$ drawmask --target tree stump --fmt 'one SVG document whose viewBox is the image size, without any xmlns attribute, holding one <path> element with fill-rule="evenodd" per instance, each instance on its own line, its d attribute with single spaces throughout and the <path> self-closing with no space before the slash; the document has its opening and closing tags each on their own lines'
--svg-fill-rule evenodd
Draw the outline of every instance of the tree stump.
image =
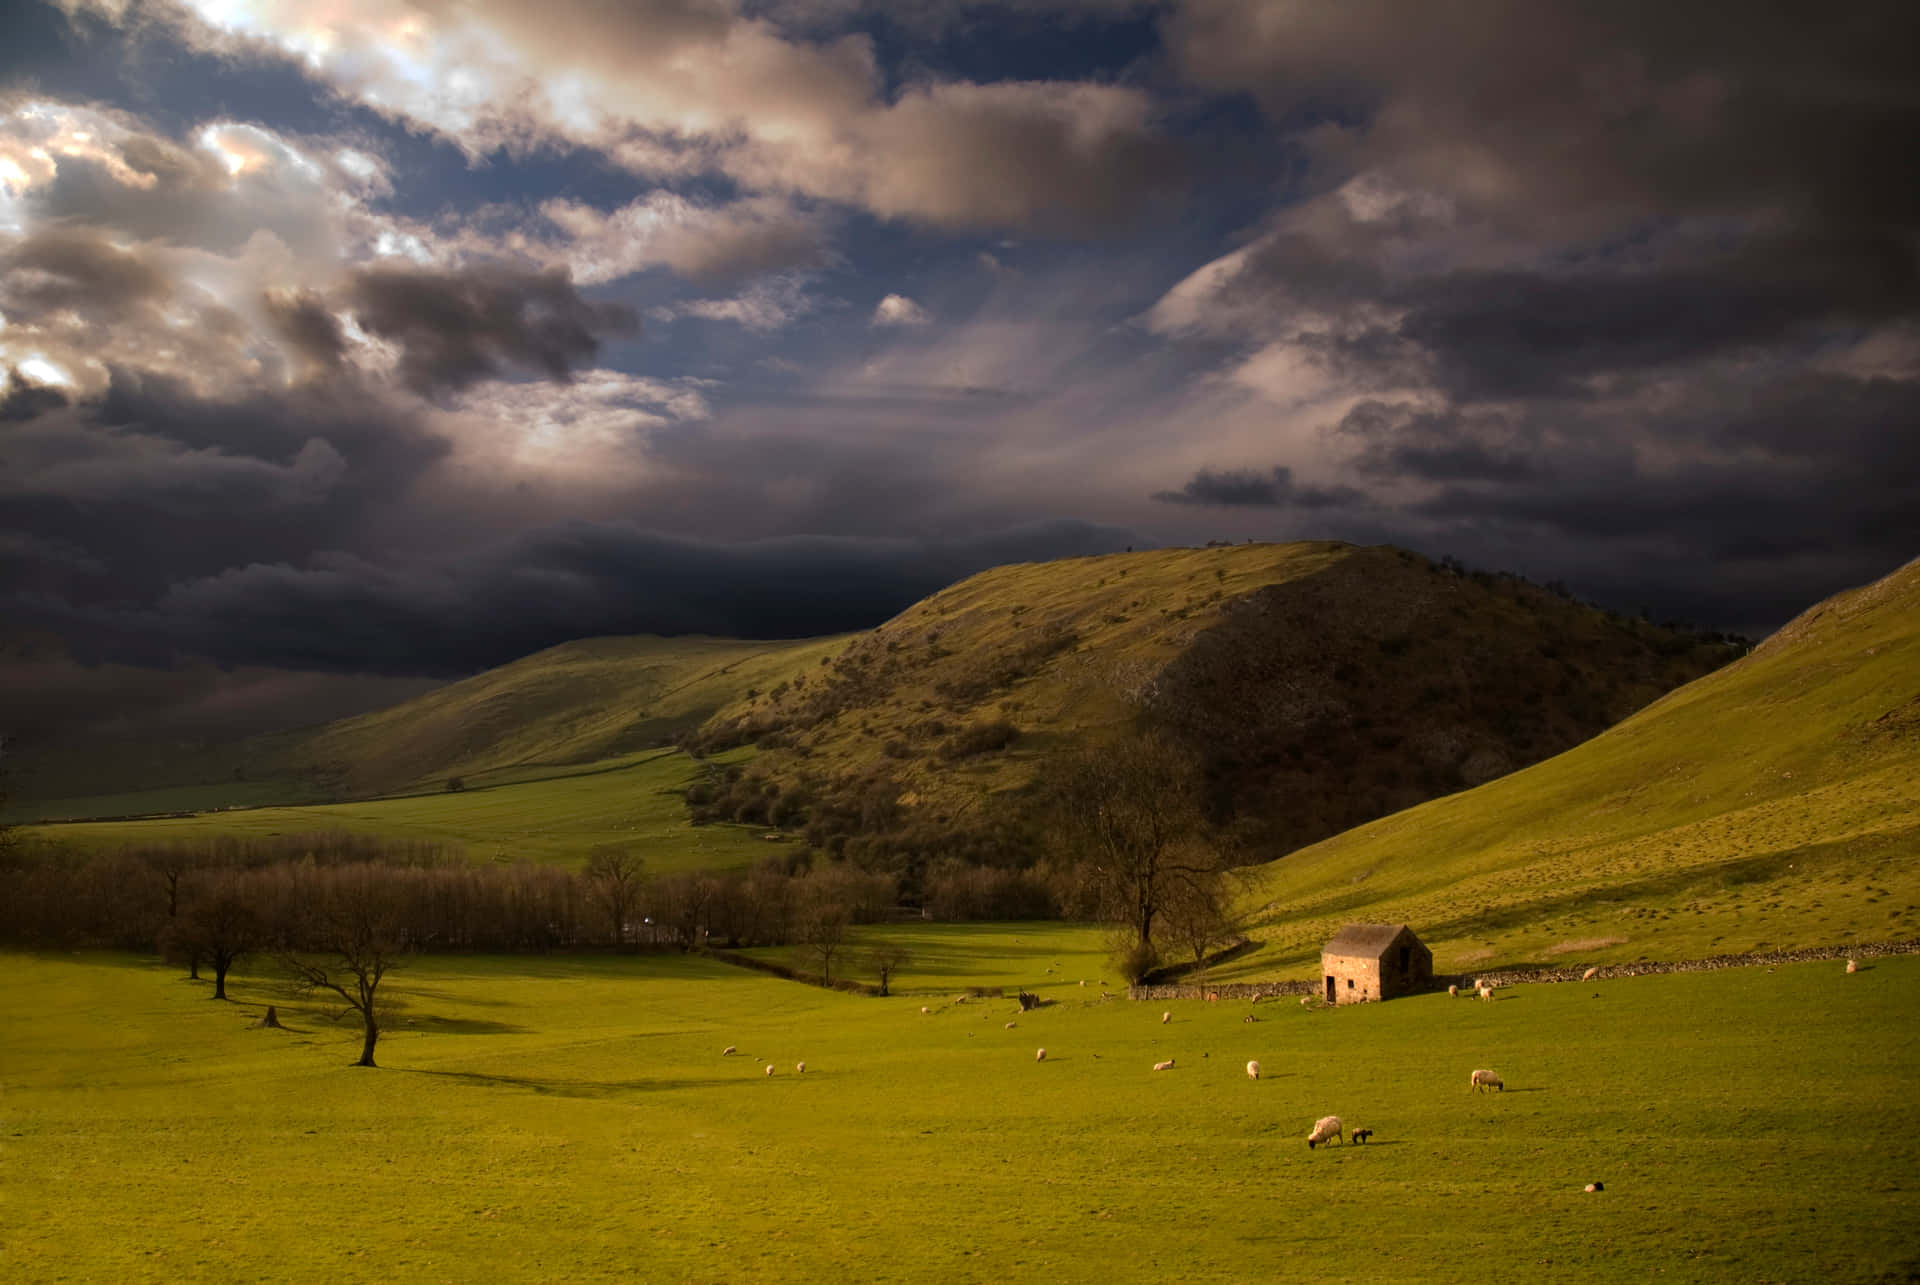
<svg viewBox="0 0 1920 1285">
<path fill-rule="evenodd" d="M 285 1029 L 278 1019 L 275 1006 L 268 1005 L 265 1014 L 253 1025 L 257 1028 Z"/>
</svg>

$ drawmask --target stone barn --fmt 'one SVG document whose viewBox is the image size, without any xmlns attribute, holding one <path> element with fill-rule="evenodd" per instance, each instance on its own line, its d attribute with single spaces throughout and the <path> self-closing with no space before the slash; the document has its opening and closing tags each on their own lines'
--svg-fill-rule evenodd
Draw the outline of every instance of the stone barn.
<svg viewBox="0 0 1920 1285">
<path fill-rule="evenodd" d="M 1340 929 L 1323 950 L 1322 965 L 1326 1002 L 1336 1004 L 1375 1001 L 1429 990 L 1433 975 L 1433 956 L 1406 924 L 1350 924 Z"/>
</svg>

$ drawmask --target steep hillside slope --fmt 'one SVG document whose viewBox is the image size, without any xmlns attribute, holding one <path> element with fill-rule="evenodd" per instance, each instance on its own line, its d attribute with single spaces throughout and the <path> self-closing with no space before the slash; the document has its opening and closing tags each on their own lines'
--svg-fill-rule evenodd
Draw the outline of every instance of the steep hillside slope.
<svg viewBox="0 0 1920 1285">
<path fill-rule="evenodd" d="M 1277 853 L 1564 750 L 1738 653 L 1720 642 L 1606 614 L 1515 578 L 1471 573 L 1394 549 L 1306 543 L 1174 549 L 998 568 L 964 580 L 855 640 L 817 673 L 724 708 L 700 733 L 708 748 L 754 741 L 764 750 L 751 774 L 716 801 L 749 813 L 792 825 L 811 817 L 816 840 L 846 840 L 848 831 L 898 830 L 915 851 L 982 815 L 981 800 L 1003 797 L 1043 779 L 1050 757 L 1150 718 L 1184 736 L 1208 767 L 1220 820 L 1259 852 Z"/>
<path fill-rule="evenodd" d="M 1340 922 L 1357 919 L 1411 922 L 1434 949 L 1441 970 L 1526 962 L 1629 961 L 1920 936 L 1920 561 L 1810 609 L 1742 660 L 1670 694 L 1622 724 L 1562 755 L 1466 793 L 1440 799 L 1322 842 L 1257 872 L 1248 901 L 1265 948 L 1247 959 L 1244 972 L 1309 971 L 1320 944 Z"/>
</svg>

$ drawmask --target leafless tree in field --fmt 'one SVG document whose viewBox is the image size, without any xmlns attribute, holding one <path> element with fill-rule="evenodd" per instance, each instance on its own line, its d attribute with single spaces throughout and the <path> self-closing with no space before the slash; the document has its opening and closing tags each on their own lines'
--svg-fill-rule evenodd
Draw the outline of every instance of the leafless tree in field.
<svg viewBox="0 0 1920 1285">
<path fill-rule="evenodd" d="M 1163 918 L 1176 903 L 1220 904 L 1225 861 L 1218 847 L 1208 839 L 1199 768 L 1189 753 L 1162 733 L 1147 732 L 1079 751 L 1064 758 L 1052 774 L 1051 832 L 1068 857 L 1082 863 L 1093 885 L 1103 917 L 1124 930 L 1127 956 L 1144 968 L 1156 951 L 1156 929 L 1164 929 Z"/>
<path fill-rule="evenodd" d="M 375 1067 L 375 1048 L 380 1032 L 381 1003 L 378 992 L 386 975 L 411 947 L 405 927 L 394 907 L 390 883 L 375 866 L 354 866 L 321 872 L 311 891 L 309 905 L 299 917 L 281 961 L 301 989 L 309 993 L 330 992 L 344 1004 L 339 1014 L 358 1013 L 364 1025 L 364 1042 L 358 1066 Z"/>
<path fill-rule="evenodd" d="M 623 845 L 597 845 L 590 853 L 584 873 L 597 902 L 610 919 L 616 944 L 624 946 L 628 938 L 628 923 L 639 901 L 643 886 L 643 860 Z"/>
<path fill-rule="evenodd" d="M 912 963 L 912 956 L 905 948 L 896 943 L 880 942 L 873 945 L 867 955 L 868 966 L 878 975 L 881 996 L 889 993 L 890 981 L 894 974 Z"/>
<path fill-rule="evenodd" d="M 173 919 L 168 929 L 176 948 L 210 964 L 214 973 L 214 999 L 226 1000 L 226 982 L 229 971 L 239 960 L 259 949 L 266 940 L 266 925 L 255 885 L 260 881 L 237 872 L 224 872 L 191 896 L 184 910 Z"/>
</svg>

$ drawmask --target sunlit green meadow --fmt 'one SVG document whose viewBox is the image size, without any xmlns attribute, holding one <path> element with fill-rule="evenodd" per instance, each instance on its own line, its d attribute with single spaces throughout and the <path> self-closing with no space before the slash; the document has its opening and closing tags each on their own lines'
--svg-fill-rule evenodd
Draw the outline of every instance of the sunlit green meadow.
<svg viewBox="0 0 1920 1285">
<path fill-rule="evenodd" d="M 243 975 L 224 1004 L 174 970 L 136 957 L 7 955 L 0 1042 L 0 1277 L 10 1281 L 1152 1280 L 1161 1281 L 1866 1281 L 1903 1278 L 1919 1264 L 1920 958 L 1877 961 L 1851 977 L 1836 963 L 1508 989 L 1492 1005 L 1438 995 L 1354 1008 L 1100 1000 L 1076 983 L 1102 967 L 1098 938 L 1084 930 L 1015 924 L 991 932 L 920 928 L 910 945 L 927 966 L 894 999 L 851 997 L 675 954 L 562 958 L 412 958 L 389 982 L 399 1006 L 373 1071 L 352 1068 L 357 1032 L 286 1000 L 269 975 Z M 1329 1111 L 1377 1132 L 1369 1145 L 1308 1151 L 1303 1136 Z M 1038 990 L 1052 1003 L 1023 1015 L 1007 1000 L 941 994 L 969 977 Z M 1479 1065 L 1501 1071 L 1509 1091 L 1475 1096 L 1466 1078 Z M 266 1002 L 280 1003 L 287 1032 L 250 1028 Z"/>
<path fill-rule="evenodd" d="M 36 838 L 80 851 L 108 850 L 137 844 L 186 842 L 223 836 L 260 838 L 339 830 L 399 841 L 422 840 L 460 846 L 471 859 L 581 865 L 595 845 L 620 843 L 643 857 L 651 874 L 748 866 L 774 849 L 762 839 L 763 828 L 725 824 L 694 826 L 688 818 L 684 792 L 704 767 L 677 750 L 656 750 L 571 769 L 556 769 L 544 778 L 361 802 L 263 808 L 113 822 L 80 822 L 27 827 Z M 752 753 L 737 751 L 717 759 L 723 763 Z"/>
</svg>

